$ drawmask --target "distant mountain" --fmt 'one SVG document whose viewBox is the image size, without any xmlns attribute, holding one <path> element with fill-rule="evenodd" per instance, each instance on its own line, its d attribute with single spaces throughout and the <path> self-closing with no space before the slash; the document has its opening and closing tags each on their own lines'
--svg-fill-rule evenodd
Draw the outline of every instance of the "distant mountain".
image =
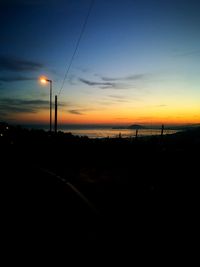
<svg viewBox="0 0 200 267">
<path fill-rule="evenodd" d="M 131 129 L 135 130 L 146 129 L 161 129 L 162 125 L 163 124 L 157 125 L 147 125 L 145 126 L 137 124 L 132 124 L 134 125 L 126 126 L 116 126 L 111 129 Z M 164 125 L 164 130 L 174 130 L 183 131 L 193 129 L 200 127 L 200 126 L 199 122 L 198 124 L 194 124 L 180 125 Z"/>
</svg>

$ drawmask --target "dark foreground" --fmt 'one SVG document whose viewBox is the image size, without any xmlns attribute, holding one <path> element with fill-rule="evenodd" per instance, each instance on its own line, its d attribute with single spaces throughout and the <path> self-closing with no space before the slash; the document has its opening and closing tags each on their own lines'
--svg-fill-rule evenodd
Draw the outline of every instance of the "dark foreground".
<svg viewBox="0 0 200 267">
<path fill-rule="evenodd" d="M 51 259 L 58 252 L 58 260 L 63 257 L 68 264 L 70 255 L 75 254 L 74 261 L 78 260 L 82 253 L 87 261 L 95 255 L 96 259 L 94 265 L 108 256 L 114 262 L 120 259 L 124 262 L 128 260 L 152 263 L 162 259 L 161 263 L 170 262 L 174 255 L 178 261 L 188 258 L 191 262 L 198 250 L 197 244 L 198 240 L 199 214 L 199 167 L 200 133 L 199 129 L 170 136 L 156 137 L 134 140 L 121 139 L 91 140 L 87 138 L 80 138 L 60 133 L 56 136 L 50 136 L 46 133 L 41 131 L 30 131 L 14 128 L 6 131 L 0 141 L 1 149 L 1 169 L 2 221 L 3 247 L 8 254 L 23 260 L 26 254 L 29 258 L 30 262 L 42 256 L 47 259 Z"/>
</svg>

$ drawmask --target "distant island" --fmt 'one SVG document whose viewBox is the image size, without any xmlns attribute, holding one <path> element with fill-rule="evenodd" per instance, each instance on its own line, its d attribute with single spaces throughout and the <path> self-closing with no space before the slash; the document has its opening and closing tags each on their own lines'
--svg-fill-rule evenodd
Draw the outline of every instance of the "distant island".
<svg viewBox="0 0 200 267">
<path fill-rule="evenodd" d="M 130 129 L 134 130 L 151 129 L 161 129 L 162 125 L 147 125 L 145 126 L 137 124 L 132 124 L 134 125 L 126 126 L 116 126 L 111 128 L 114 129 Z M 184 131 L 185 130 L 194 129 L 198 127 L 200 127 L 200 126 L 199 122 L 198 124 L 194 124 L 178 125 L 169 125 L 165 126 L 164 124 L 164 129 L 167 130 L 180 130 Z"/>
</svg>

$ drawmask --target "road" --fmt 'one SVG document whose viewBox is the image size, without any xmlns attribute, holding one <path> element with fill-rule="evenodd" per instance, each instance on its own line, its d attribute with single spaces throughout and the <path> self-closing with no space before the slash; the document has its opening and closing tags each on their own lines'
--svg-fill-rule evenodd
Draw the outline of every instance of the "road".
<svg viewBox="0 0 200 267">
<path fill-rule="evenodd" d="M 10 252 L 17 249 L 26 250 L 34 246 L 37 248 L 51 247 L 51 250 L 58 248 L 63 248 L 63 244 L 84 246 L 94 242 L 97 237 L 97 214 L 95 209 L 89 201 L 71 184 L 57 177 L 52 173 L 45 170 L 28 165 L 24 166 L 17 161 L 19 163 L 11 165 L 5 164 L 1 166 L 1 176 L 2 216 L 2 227 L 4 238 L 4 247 L 8 247 Z"/>
<path fill-rule="evenodd" d="M 7 156 L 1 162 L 1 185 L 2 207 L 1 212 L 2 224 L 1 229 L 4 236 L 3 241 L 3 247 L 11 253 L 18 251 L 34 256 L 48 247 L 48 256 L 57 249 L 65 255 L 68 245 L 76 251 L 79 247 L 81 250 L 86 249 L 90 252 L 94 250 L 110 252 L 111 248 L 119 253 L 124 248 L 134 248 L 134 253 L 141 252 L 150 253 L 153 258 L 159 253 L 164 251 L 168 254 L 177 253 L 176 246 L 182 249 L 186 248 L 191 234 L 195 237 L 194 222 L 195 208 L 194 201 L 189 200 L 184 191 L 177 194 L 176 198 L 172 196 L 172 191 L 165 190 L 163 195 L 155 193 L 151 196 L 151 192 L 139 198 L 139 194 L 134 195 L 131 187 L 127 188 L 120 187 L 116 195 L 110 194 L 106 197 L 106 203 L 108 208 L 103 219 L 97 215 L 92 204 L 70 183 L 62 177 L 58 176 L 51 172 L 40 168 L 35 167 L 34 163 L 25 163 L 18 158 Z M 187 223 L 189 218 L 192 223 Z M 169 242 L 170 247 L 166 246 Z"/>
</svg>

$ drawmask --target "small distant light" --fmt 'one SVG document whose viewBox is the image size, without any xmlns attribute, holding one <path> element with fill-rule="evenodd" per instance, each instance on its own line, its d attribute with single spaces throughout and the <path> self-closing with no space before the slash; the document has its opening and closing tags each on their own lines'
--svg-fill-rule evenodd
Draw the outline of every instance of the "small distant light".
<svg viewBox="0 0 200 267">
<path fill-rule="evenodd" d="M 8 130 L 9 128 L 7 125 L 6 129 Z"/>
<path fill-rule="evenodd" d="M 0 136 L 3 137 L 3 134 L 1 132 Z"/>
</svg>

